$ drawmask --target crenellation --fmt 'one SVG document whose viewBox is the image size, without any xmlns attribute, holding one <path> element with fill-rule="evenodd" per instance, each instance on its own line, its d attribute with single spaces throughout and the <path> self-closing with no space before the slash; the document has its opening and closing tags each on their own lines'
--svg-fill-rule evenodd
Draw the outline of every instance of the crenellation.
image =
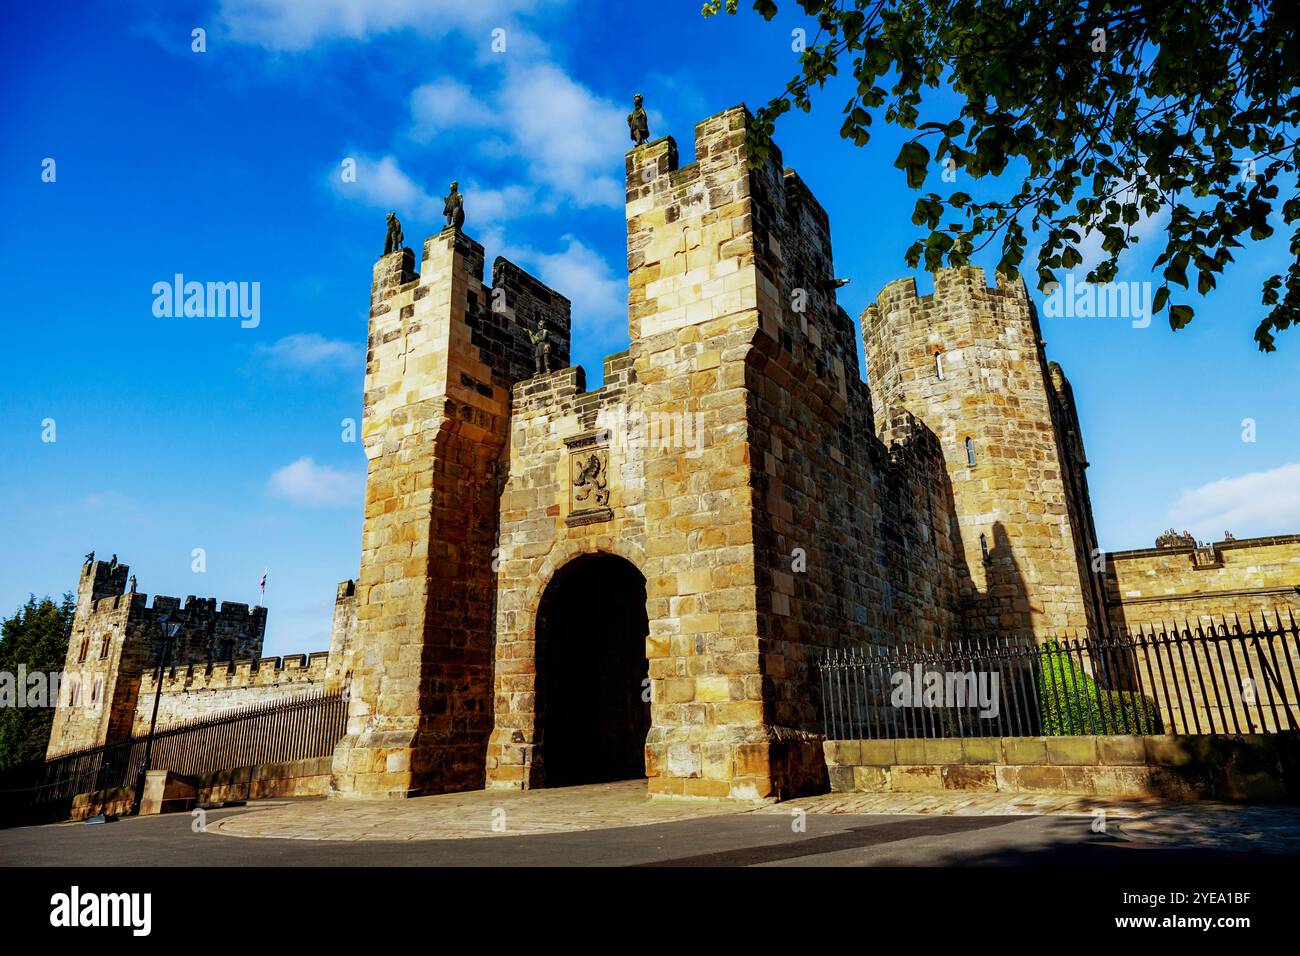
<svg viewBox="0 0 1300 956">
<path fill-rule="evenodd" d="M 239 707 L 297 697 L 326 689 L 330 669 L 330 652 L 220 662 L 192 663 L 173 666 L 164 673 L 158 703 L 158 727 L 165 727 Z M 133 732 L 137 735 L 146 733 L 153 713 L 154 698 L 160 688 L 152 671 L 142 675 L 133 718 Z"/>
</svg>

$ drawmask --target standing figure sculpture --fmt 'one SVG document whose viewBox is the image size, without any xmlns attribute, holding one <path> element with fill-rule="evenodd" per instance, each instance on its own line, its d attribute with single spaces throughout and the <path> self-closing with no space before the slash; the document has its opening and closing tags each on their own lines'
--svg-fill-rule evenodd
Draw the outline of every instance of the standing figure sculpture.
<svg viewBox="0 0 1300 956">
<path fill-rule="evenodd" d="M 636 146 L 642 145 L 649 140 L 648 118 L 642 106 L 643 100 L 642 94 L 638 93 L 634 97 L 634 109 L 627 117 L 631 138 Z"/>
<path fill-rule="evenodd" d="M 537 330 L 529 333 L 534 349 L 534 355 L 535 375 L 550 373 L 550 354 L 551 346 L 548 340 L 547 324 L 545 318 L 540 318 Z"/>
<path fill-rule="evenodd" d="M 403 248 L 404 237 L 400 223 L 396 216 L 395 212 L 390 212 L 387 216 L 387 231 L 385 243 L 384 255 L 399 251 Z"/>
<path fill-rule="evenodd" d="M 447 226 L 451 226 L 457 229 L 461 228 L 464 222 L 464 209 L 463 196 L 458 191 L 458 181 L 453 181 L 450 185 L 450 191 L 444 200 L 444 214 Z"/>
<path fill-rule="evenodd" d="M 85 565 L 93 564 L 94 560 L 95 553 L 92 549 L 85 557 Z"/>
</svg>

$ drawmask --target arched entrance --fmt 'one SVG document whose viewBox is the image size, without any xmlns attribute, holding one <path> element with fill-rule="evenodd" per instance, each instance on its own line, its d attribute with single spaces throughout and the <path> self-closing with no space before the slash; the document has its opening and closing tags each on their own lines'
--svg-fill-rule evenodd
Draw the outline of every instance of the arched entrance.
<svg viewBox="0 0 1300 956">
<path fill-rule="evenodd" d="M 544 785 L 562 786 L 627 779 L 645 776 L 644 743 L 650 724 L 645 643 L 648 632 L 645 579 L 631 562 L 608 553 L 578 556 L 558 571 L 541 598 L 537 619 L 538 713 L 542 744 Z"/>
</svg>

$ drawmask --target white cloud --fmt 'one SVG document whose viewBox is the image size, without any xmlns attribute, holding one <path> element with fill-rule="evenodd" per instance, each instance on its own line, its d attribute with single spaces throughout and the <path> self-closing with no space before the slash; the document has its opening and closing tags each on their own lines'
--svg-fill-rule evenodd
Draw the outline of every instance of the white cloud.
<svg viewBox="0 0 1300 956">
<path fill-rule="evenodd" d="M 1156 238 L 1166 229 L 1170 216 L 1169 208 L 1163 208 L 1152 216 L 1139 207 L 1137 222 L 1126 228 L 1132 244 L 1121 257 L 1121 262 L 1132 262 L 1132 257 L 1152 249 Z M 1075 247 L 1082 257 L 1082 263 L 1074 269 L 1079 280 L 1098 265 L 1109 259 L 1110 254 L 1101 248 L 1106 236 L 1099 230 L 1091 230 L 1085 233 Z M 1115 200 L 1121 204 L 1137 201 L 1137 192 L 1131 189 L 1116 195 Z"/>
<path fill-rule="evenodd" d="M 343 182 L 336 168 L 329 171 L 330 185 L 336 194 L 385 211 L 396 211 L 402 221 L 406 244 L 416 249 L 423 238 L 443 228 L 443 199 L 449 183 L 438 194 L 417 182 L 403 170 L 394 156 L 388 155 L 377 160 L 366 157 L 356 157 L 356 182 Z M 510 185 L 497 189 L 482 186 L 475 182 L 459 182 L 458 187 L 464 197 L 467 218 L 472 218 L 476 233 L 483 234 L 497 225 L 528 212 L 545 211 L 553 208 L 548 204 L 539 203 L 534 190 L 526 186 Z"/>
<path fill-rule="evenodd" d="M 472 182 L 461 186 L 468 216 L 472 210 L 475 223 L 488 227 L 518 217 L 531 209 L 535 211 L 539 208 L 535 201 L 534 191 L 528 187 L 511 185 L 498 189 L 485 188 Z M 438 210 L 441 217 L 441 202 Z"/>
<path fill-rule="evenodd" d="M 1219 539 L 1226 530 L 1240 537 L 1288 532 L 1300 525 L 1300 462 L 1284 465 L 1270 470 L 1223 478 L 1183 492 L 1168 513 L 1174 525 L 1191 531 L 1194 536 L 1207 540 Z"/>
<path fill-rule="evenodd" d="M 345 342 L 340 339 L 328 339 L 313 332 L 301 332 L 289 335 L 270 345 L 259 345 L 255 351 L 274 367 L 301 371 L 355 371 L 361 367 L 363 355 L 360 347 L 352 342 Z"/>
<path fill-rule="evenodd" d="M 507 130 L 522 158 L 528 160 L 533 177 L 581 205 L 621 206 L 625 200 L 622 157 L 629 147 L 625 117 L 627 111 L 579 84 L 553 63 L 542 63 L 511 69 L 498 101 Z M 610 171 L 620 173 L 616 180 Z"/>
<path fill-rule="evenodd" d="M 273 495 L 297 505 L 314 508 L 346 507 L 360 504 L 364 494 L 365 475 L 360 472 L 347 471 L 316 463 L 312 457 L 303 457 L 275 471 L 269 480 L 269 489 Z"/>
<path fill-rule="evenodd" d="M 488 44 L 490 30 L 505 23 L 518 12 L 530 12 L 543 5 L 534 0 L 339 0 L 220 0 L 217 21 L 232 39 L 278 51 L 299 52 L 325 41 L 344 39 L 362 40 L 399 30 L 411 30 L 425 36 L 436 37 L 455 31 L 482 32 L 484 45 Z"/>
<path fill-rule="evenodd" d="M 518 63 L 517 57 L 508 68 L 504 82 L 484 98 L 457 81 L 446 76 L 418 88 L 411 96 L 412 137 L 421 141 L 454 131 L 475 131 L 483 138 L 476 144 L 483 153 L 497 159 L 514 159 L 525 165 L 530 181 L 578 206 L 621 206 L 625 199 L 621 160 L 628 146 L 625 118 L 627 110 L 598 95 L 549 62 Z"/>
<path fill-rule="evenodd" d="M 401 169 L 395 157 L 389 155 L 376 160 L 366 157 L 356 157 L 356 174 L 354 182 L 344 182 L 336 167 L 330 171 L 330 182 L 337 195 L 359 200 L 370 206 L 422 219 L 428 219 L 441 210 L 441 203 Z"/>
<path fill-rule="evenodd" d="M 627 316 L 627 284 L 623 276 L 616 276 L 605 259 L 572 236 L 564 236 L 565 248 L 557 253 L 541 253 L 529 250 L 519 250 L 516 254 L 536 270 L 541 280 L 571 300 L 575 324 L 581 325 L 584 331 L 599 337 L 625 335 Z"/>
<path fill-rule="evenodd" d="M 447 76 L 416 88 L 410 96 L 410 109 L 414 123 L 411 136 L 418 141 L 426 142 L 444 130 L 456 128 L 474 128 L 490 126 L 496 121 L 492 107 L 478 98 L 467 86 Z"/>
</svg>

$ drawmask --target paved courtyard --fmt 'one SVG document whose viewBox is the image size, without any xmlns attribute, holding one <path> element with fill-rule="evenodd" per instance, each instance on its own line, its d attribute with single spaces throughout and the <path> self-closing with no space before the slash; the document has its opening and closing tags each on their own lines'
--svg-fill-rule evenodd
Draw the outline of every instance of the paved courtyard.
<svg viewBox="0 0 1300 956">
<path fill-rule="evenodd" d="M 1133 866 L 1197 864 L 1263 866 L 1300 863 L 1300 808 L 1167 803 L 1151 800 L 1101 803 L 1081 797 L 951 794 L 835 794 L 760 805 L 648 798 L 643 780 L 528 792 L 482 791 L 389 802 L 270 800 L 207 812 L 202 821 L 185 814 L 124 820 L 106 825 L 67 824 L 0 831 L 0 865 L 625 865 L 756 866 L 1029 865 Z"/>
</svg>

